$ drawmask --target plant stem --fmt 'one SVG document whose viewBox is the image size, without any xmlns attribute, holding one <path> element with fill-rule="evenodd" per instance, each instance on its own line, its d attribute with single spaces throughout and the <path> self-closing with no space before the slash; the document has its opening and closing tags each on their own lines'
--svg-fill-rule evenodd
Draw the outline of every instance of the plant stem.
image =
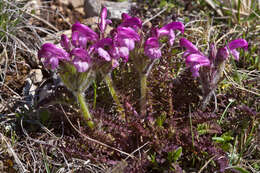
<svg viewBox="0 0 260 173">
<path fill-rule="evenodd" d="M 140 104 L 141 115 L 144 116 L 146 115 L 146 110 L 147 94 L 146 96 L 147 92 L 147 76 L 146 74 L 142 74 L 141 72 L 140 77 L 140 87 L 141 91 Z"/>
<path fill-rule="evenodd" d="M 84 98 L 84 94 L 80 92 L 79 92 L 77 93 L 76 94 L 76 95 L 78 102 L 80 106 L 80 108 L 84 117 L 86 121 L 88 126 L 92 129 L 94 128 L 94 122 L 91 120 L 92 118 L 90 113 L 86 102 Z"/>
<path fill-rule="evenodd" d="M 123 105 L 121 104 L 115 89 L 113 85 L 113 81 L 111 75 L 111 73 L 107 73 L 109 74 L 105 75 L 105 80 L 106 84 L 108 87 L 111 95 L 113 99 L 117 106 L 117 110 L 121 115 L 122 118 L 125 119 L 125 115 Z"/>
</svg>

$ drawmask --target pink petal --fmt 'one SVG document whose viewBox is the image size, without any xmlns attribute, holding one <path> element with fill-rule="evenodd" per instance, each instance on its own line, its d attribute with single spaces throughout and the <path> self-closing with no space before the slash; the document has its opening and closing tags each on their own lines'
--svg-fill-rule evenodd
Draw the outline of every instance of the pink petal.
<svg viewBox="0 0 260 173">
<path fill-rule="evenodd" d="M 210 64 L 210 62 L 208 58 L 207 57 L 200 54 L 191 54 L 189 55 L 188 55 L 185 62 L 187 62 L 185 63 L 189 65 L 196 64 L 200 64 L 202 66 L 209 66 Z"/>
<path fill-rule="evenodd" d="M 69 38 L 64 34 L 61 35 L 61 39 L 60 43 L 62 47 L 66 50 L 70 50 L 71 46 Z"/>
<path fill-rule="evenodd" d="M 79 33 L 79 37 L 86 37 L 85 39 L 93 41 L 96 41 L 98 38 L 98 36 L 96 32 L 95 32 L 90 28 L 89 27 L 78 22 L 74 23 L 76 24 L 73 24 L 72 28 L 72 32 L 77 32 Z"/>
<path fill-rule="evenodd" d="M 188 40 L 184 38 L 181 38 L 180 41 L 180 45 L 181 47 L 185 47 L 188 51 L 195 53 L 195 52 L 199 52 L 198 48 L 194 45 Z"/>
<path fill-rule="evenodd" d="M 248 47 L 248 44 L 246 40 L 242 39 L 237 39 L 232 41 L 228 44 L 229 49 L 232 50 L 238 48 L 244 48 L 246 51 Z"/>
<path fill-rule="evenodd" d="M 79 48 L 74 48 L 73 50 L 72 48 L 71 55 L 77 57 L 79 59 L 86 61 L 90 61 L 90 58 L 88 53 L 85 49 Z"/>
<path fill-rule="evenodd" d="M 233 55 L 234 59 L 238 61 L 239 59 L 239 52 L 234 49 L 229 51 L 231 52 L 230 53 Z"/>
<path fill-rule="evenodd" d="M 80 72 L 84 72 L 88 70 L 90 66 L 90 64 L 88 62 L 80 60 L 81 59 L 74 59 L 73 64 L 79 73 Z"/>
<path fill-rule="evenodd" d="M 104 58 L 106 61 L 110 61 L 111 59 L 111 58 L 108 52 L 102 48 L 100 46 L 97 50 L 98 53 L 100 57 Z"/>
<path fill-rule="evenodd" d="M 104 7 L 101 12 L 100 16 L 101 20 L 99 24 L 99 28 L 102 33 L 104 32 L 106 27 L 107 21 L 106 22 L 107 12 L 107 8 Z"/>
</svg>

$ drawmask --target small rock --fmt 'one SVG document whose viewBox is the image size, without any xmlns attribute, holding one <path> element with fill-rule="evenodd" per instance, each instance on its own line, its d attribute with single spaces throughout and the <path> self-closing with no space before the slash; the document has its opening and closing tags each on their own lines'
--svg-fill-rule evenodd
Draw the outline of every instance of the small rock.
<svg viewBox="0 0 260 173">
<path fill-rule="evenodd" d="M 135 3 L 127 2 L 129 1 L 120 2 L 116 2 L 100 0 L 85 0 L 84 6 L 84 10 L 87 18 L 88 17 L 99 16 L 101 9 L 102 6 L 106 7 L 108 10 L 108 17 L 112 19 L 121 19 L 121 14 L 124 13 L 129 13 L 131 9 L 131 7 L 135 5 Z"/>
<path fill-rule="evenodd" d="M 80 7 L 84 5 L 84 0 L 68 0 L 71 5 L 75 8 L 76 8 Z"/>
<path fill-rule="evenodd" d="M 86 17 L 91 17 L 98 16 L 101 10 L 101 0 L 85 0 L 84 5 L 84 12 L 85 10 Z"/>
<path fill-rule="evenodd" d="M 34 84 L 39 83 L 42 81 L 43 77 L 43 75 L 41 69 L 32 69 L 30 73 L 31 74 L 29 74 L 31 79 Z"/>
</svg>

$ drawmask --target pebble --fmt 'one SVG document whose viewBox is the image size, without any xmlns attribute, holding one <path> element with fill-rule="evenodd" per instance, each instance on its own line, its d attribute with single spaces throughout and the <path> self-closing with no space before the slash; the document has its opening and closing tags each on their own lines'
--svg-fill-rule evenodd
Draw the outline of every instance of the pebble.
<svg viewBox="0 0 260 173">
<path fill-rule="evenodd" d="M 121 14 L 124 13 L 129 13 L 131 9 L 132 6 L 135 6 L 135 3 L 130 2 L 126 1 L 122 2 L 116 2 L 101 0 L 85 0 L 84 7 L 84 9 L 86 17 L 88 17 L 99 16 L 101 9 L 102 6 L 106 7 L 108 10 L 108 17 L 112 19 L 121 19 Z"/>
</svg>

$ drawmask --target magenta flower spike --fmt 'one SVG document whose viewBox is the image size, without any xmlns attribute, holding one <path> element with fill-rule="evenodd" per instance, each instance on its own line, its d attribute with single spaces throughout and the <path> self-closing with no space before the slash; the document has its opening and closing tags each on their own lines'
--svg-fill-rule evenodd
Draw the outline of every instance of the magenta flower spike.
<svg viewBox="0 0 260 173">
<path fill-rule="evenodd" d="M 237 39 L 232 41 L 226 46 L 227 47 L 221 48 L 219 49 L 217 54 L 217 58 L 220 60 L 226 60 L 230 54 L 231 53 L 233 55 L 234 59 L 238 61 L 239 59 L 239 52 L 235 49 L 240 48 L 244 48 L 242 49 L 247 50 L 248 48 L 248 44 L 246 40 L 242 39 Z"/>
<path fill-rule="evenodd" d="M 185 25 L 184 27 L 183 23 L 179 22 L 172 22 L 164 26 L 160 29 L 158 29 L 156 30 L 156 34 L 158 38 L 164 36 L 168 36 L 169 40 L 169 44 L 172 46 L 174 42 L 175 38 L 175 35 L 174 30 L 178 30 L 181 31 L 182 34 L 184 31 Z"/>
<path fill-rule="evenodd" d="M 210 60 L 198 50 L 199 49 L 188 40 L 184 38 L 181 38 L 180 41 L 180 46 L 186 48 L 186 50 L 183 55 L 184 58 L 186 58 L 185 62 L 187 66 L 191 68 L 191 70 L 193 77 L 199 77 L 199 71 L 200 67 L 205 66 L 210 66 Z"/>
<path fill-rule="evenodd" d="M 151 59 L 156 59 L 161 57 L 161 52 L 159 43 L 157 38 L 155 37 L 151 37 L 147 39 L 144 46 L 144 51 L 145 55 L 149 57 Z"/>
<path fill-rule="evenodd" d="M 64 34 L 62 34 L 61 37 L 60 44 L 65 50 L 69 51 L 71 48 L 71 44 L 69 38 Z"/>
<path fill-rule="evenodd" d="M 140 19 L 136 17 L 132 17 L 125 13 L 123 13 L 122 16 L 122 20 L 123 20 L 121 24 L 119 25 L 122 27 L 130 27 L 134 29 L 136 31 L 142 27 L 142 23 L 141 19 Z"/>
<path fill-rule="evenodd" d="M 69 60 L 69 54 L 64 50 L 55 46 L 54 44 L 49 43 L 45 43 L 41 48 L 38 53 L 38 57 L 41 58 L 45 58 L 44 64 L 47 66 L 50 66 L 52 70 L 53 69 L 57 68 L 58 65 L 60 60 L 70 61 Z"/>
<path fill-rule="evenodd" d="M 92 45 L 94 46 L 90 49 L 93 50 L 102 58 L 106 61 L 111 61 L 112 58 L 107 50 L 105 50 L 105 47 L 110 48 L 108 47 L 112 48 L 113 44 L 113 40 L 110 38 L 105 38 L 101 40 L 100 40 L 94 45 Z"/>
<path fill-rule="evenodd" d="M 234 59 L 238 61 L 239 59 L 239 52 L 235 50 L 237 49 L 235 48 L 244 48 L 242 49 L 247 50 L 248 48 L 248 44 L 246 40 L 242 39 L 237 39 L 232 41 L 228 44 L 229 50 L 230 48 L 230 53 L 233 55 Z"/>
<path fill-rule="evenodd" d="M 72 62 L 73 66 L 74 65 L 78 72 L 83 72 L 87 71 L 90 67 L 90 57 L 88 53 L 85 49 L 79 48 L 74 48 L 70 53 L 72 54 L 70 55 L 74 57 L 74 58 Z"/>
<path fill-rule="evenodd" d="M 108 19 L 106 19 L 107 17 L 107 8 L 104 7 L 101 12 L 100 17 L 101 19 L 99 24 L 99 28 L 102 34 L 103 33 L 104 33 L 105 30 L 107 25 L 112 23 L 112 21 Z"/>
<path fill-rule="evenodd" d="M 199 52 L 198 48 L 194 45 L 188 40 L 184 38 L 181 38 L 180 41 L 180 45 L 181 47 L 185 47 L 187 50 L 186 51 L 190 53 L 199 53 Z"/>
<path fill-rule="evenodd" d="M 98 36 L 96 32 L 95 32 L 90 28 L 89 27 L 78 22 L 76 22 L 72 27 L 72 44 L 76 47 L 78 47 L 85 48 L 88 40 L 95 41 L 97 41 L 99 36 Z"/>
<path fill-rule="evenodd" d="M 185 62 L 187 66 L 191 68 L 191 70 L 193 77 L 199 77 L 199 71 L 200 67 L 205 66 L 210 66 L 210 62 L 208 58 L 206 56 L 198 54 L 194 53 L 196 54 L 191 54 L 186 57 L 186 61 Z"/>
<path fill-rule="evenodd" d="M 136 31 L 130 27 L 118 27 L 116 30 L 116 34 L 114 38 L 118 41 L 119 45 L 123 45 L 128 47 L 130 51 L 131 50 L 134 49 L 134 42 L 136 41 L 140 41 L 140 37 Z"/>
</svg>

